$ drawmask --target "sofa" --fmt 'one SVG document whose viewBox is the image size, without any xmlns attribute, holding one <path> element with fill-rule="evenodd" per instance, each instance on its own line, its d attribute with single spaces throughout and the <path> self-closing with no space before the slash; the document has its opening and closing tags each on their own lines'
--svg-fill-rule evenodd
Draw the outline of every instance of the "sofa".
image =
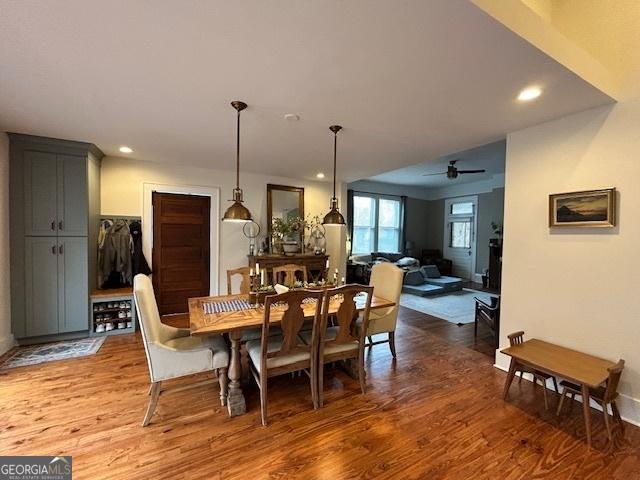
<svg viewBox="0 0 640 480">
<path fill-rule="evenodd" d="M 403 292 L 420 296 L 426 296 L 453 292 L 462 290 L 463 281 L 461 278 L 445 275 L 441 275 L 437 266 L 433 265 L 427 265 L 417 269 L 413 269 L 405 274 L 403 285 Z"/>
<path fill-rule="evenodd" d="M 372 266 L 381 262 L 388 262 L 397 266 L 406 272 L 420 267 L 420 263 L 418 259 L 407 256 L 401 253 L 377 252 L 372 252 L 371 254 L 365 255 L 354 255 L 350 257 L 347 266 L 347 282 L 368 284 Z"/>
<path fill-rule="evenodd" d="M 447 276 L 452 274 L 452 261 L 448 259 L 443 258 L 441 251 L 437 249 L 423 249 L 420 261 L 422 265 L 435 265 L 438 269 L 441 274 Z"/>
</svg>

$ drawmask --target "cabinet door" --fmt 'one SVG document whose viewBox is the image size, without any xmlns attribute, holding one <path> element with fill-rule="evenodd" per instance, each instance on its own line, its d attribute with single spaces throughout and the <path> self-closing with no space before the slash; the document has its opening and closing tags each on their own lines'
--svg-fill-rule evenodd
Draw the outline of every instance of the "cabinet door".
<svg viewBox="0 0 640 480">
<path fill-rule="evenodd" d="M 88 288 L 88 247 L 87 238 L 58 237 L 58 328 L 60 333 L 87 330 L 88 326 L 89 293 Z"/>
<path fill-rule="evenodd" d="M 58 270 L 57 237 L 25 237 L 25 280 L 26 336 L 33 336 L 48 335 L 58 333 Z"/>
<path fill-rule="evenodd" d="M 25 180 L 25 235 L 40 236 L 47 236 L 56 235 L 57 229 L 57 160 L 55 154 L 32 151 L 25 151 L 24 156 Z"/>
<path fill-rule="evenodd" d="M 57 155 L 58 171 L 58 198 L 57 219 L 58 235 L 65 236 L 86 236 L 88 219 L 88 196 L 86 159 L 82 157 L 65 155 Z"/>
</svg>

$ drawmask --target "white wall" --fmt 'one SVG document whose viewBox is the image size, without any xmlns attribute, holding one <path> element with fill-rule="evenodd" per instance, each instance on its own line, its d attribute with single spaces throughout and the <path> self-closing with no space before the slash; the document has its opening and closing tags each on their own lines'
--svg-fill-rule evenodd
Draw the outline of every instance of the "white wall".
<svg viewBox="0 0 640 480">
<path fill-rule="evenodd" d="M 143 208 L 143 183 L 186 186 L 215 187 L 220 188 L 220 209 L 221 215 L 228 207 L 235 181 L 235 171 L 229 171 L 170 165 L 162 163 L 142 161 L 111 157 L 105 157 L 102 162 L 101 181 L 101 210 L 104 215 L 119 215 L 142 216 Z M 246 173 L 241 172 L 240 182 L 244 192 L 245 204 L 262 228 L 262 233 L 266 233 L 266 183 L 305 187 L 305 214 L 318 215 L 322 218 L 328 211 L 330 198 L 332 194 L 330 182 L 318 182 Z M 226 270 L 246 265 L 249 243 L 242 233 L 242 224 L 219 222 L 220 234 L 220 255 L 218 283 L 220 293 L 226 293 Z M 344 276 L 346 260 L 345 247 L 346 229 L 342 227 L 327 227 L 327 251 L 331 259 L 331 269 L 339 268 L 340 276 Z M 340 201 L 340 210 L 346 214 L 346 209 Z M 339 189 L 338 196 L 342 195 Z"/>
<path fill-rule="evenodd" d="M 4 226 L 0 231 L 0 355 L 6 352 L 14 345 L 14 341 L 11 331 L 10 300 L 10 288 L 9 281 L 10 277 L 9 242 L 9 146 L 8 136 L 4 132 L 0 132 L 0 224 Z"/>
<path fill-rule="evenodd" d="M 622 357 L 627 361 L 620 388 L 623 395 L 620 402 L 623 417 L 640 423 L 640 201 L 640 94 L 614 105 L 590 110 L 508 135 L 507 141 L 501 334 L 501 347 L 508 345 L 506 334 L 523 329 L 528 337 L 536 337 L 615 361 Z M 616 187 L 619 191 L 618 226 L 611 229 L 568 229 L 553 231 L 548 228 L 548 194 L 601 188 Z M 509 360 L 499 353 L 496 359 L 497 365 L 504 368 Z"/>
</svg>

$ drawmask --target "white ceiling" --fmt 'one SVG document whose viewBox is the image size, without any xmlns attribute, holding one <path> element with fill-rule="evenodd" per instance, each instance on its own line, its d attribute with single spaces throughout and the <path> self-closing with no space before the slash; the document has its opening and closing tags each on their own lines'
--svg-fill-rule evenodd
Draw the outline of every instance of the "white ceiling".
<svg viewBox="0 0 640 480">
<path fill-rule="evenodd" d="M 216 168 L 233 168 L 235 144 L 235 112 L 228 103 L 239 98 L 250 105 L 243 115 L 242 170 L 311 179 L 317 171 L 331 172 L 332 138 L 327 126 L 337 122 L 344 126 L 339 145 L 339 176 L 345 180 L 355 180 L 503 138 L 506 133 L 612 100 L 523 40 L 466 0 L 373 0 L 275 1 L 253 0 L 221 1 L 59 0 L 19 1 L 0 0 L 0 130 L 95 142 L 107 155 L 119 155 L 117 148 L 125 143 L 135 150 L 132 158 Z M 520 88 L 532 83 L 542 84 L 546 93 L 536 102 L 524 105 L 513 101 Z M 282 115 L 291 112 L 301 115 L 298 123 L 287 122 Z"/>
<path fill-rule="evenodd" d="M 495 176 L 503 175 L 505 171 L 506 149 L 506 141 L 502 140 L 463 151 L 442 156 L 432 161 L 423 162 L 419 164 L 406 167 L 370 177 L 366 180 L 403 185 L 430 187 L 442 187 L 466 183 L 490 180 Z M 456 166 L 459 170 L 480 169 L 485 169 L 486 173 L 468 174 L 461 174 L 455 179 L 448 179 L 446 175 L 423 176 L 427 174 L 446 172 L 450 160 L 458 160 Z"/>
</svg>

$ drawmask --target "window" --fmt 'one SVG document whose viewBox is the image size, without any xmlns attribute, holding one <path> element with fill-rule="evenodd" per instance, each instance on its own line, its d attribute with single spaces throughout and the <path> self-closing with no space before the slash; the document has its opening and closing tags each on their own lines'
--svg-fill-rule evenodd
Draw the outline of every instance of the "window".
<svg viewBox="0 0 640 480">
<path fill-rule="evenodd" d="M 464 202 L 462 203 L 451 203 L 451 209 L 450 214 L 455 215 L 471 215 L 474 213 L 473 208 L 473 202 Z"/>
<path fill-rule="evenodd" d="M 467 249 L 471 248 L 471 220 L 462 220 L 458 221 L 450 221 L 450 247 L 455 248 L 462 248 Z"/>
<path fill-rule="evenodd" d="M 402 203 L 400 197 L 394 197 L 371 194 L 354 193 L 353 200 L 353 227 L 352 254 L 366 254 L 374 251 L 389 252 L 400 252 L 402 213 Z"/>
</svg>

